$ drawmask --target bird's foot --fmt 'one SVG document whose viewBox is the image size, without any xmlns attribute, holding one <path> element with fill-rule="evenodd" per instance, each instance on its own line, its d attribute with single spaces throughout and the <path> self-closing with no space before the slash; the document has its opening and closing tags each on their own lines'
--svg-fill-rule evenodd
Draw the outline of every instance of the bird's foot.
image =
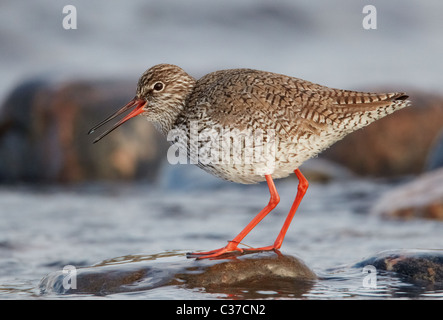
<svg viewBox="0 0 443 320">
<path fill-rule="evenodd" d="M 265 251 L 278 251 L 278 248 L 274 245 L 264 247 L 256 248 L 239 248 L 237 242 L 230 241 L 227 246 L 222 248 L 204 252 L 195 252 L 187 253 L 187 258 L 206 259 L 217 259 L 228 258 L 232 256 L 235 256 L 246 253 L 251 253 Z"/>
<path fill-rule="evenodd" d="M 187 258 L 206 259 L 211 259 L 226 258 L 232 255 L 237 255 L 242 253 L 243 249 L 242 248 L 238 248 L 238 243 L 231 241 L 229 241 L 228 245 L 219 249 L 203 252 L 193 252 L 187 253 Z"/>
<path fill-rule="evenodd" d="M 273 245 L 270 245 L 270 246 L 255 248 L 244 248 L 243 251 L 251 253 L 257 252 L 268 251 L 278 251 L 278 249 L 280 249 Z"/>
</svg>

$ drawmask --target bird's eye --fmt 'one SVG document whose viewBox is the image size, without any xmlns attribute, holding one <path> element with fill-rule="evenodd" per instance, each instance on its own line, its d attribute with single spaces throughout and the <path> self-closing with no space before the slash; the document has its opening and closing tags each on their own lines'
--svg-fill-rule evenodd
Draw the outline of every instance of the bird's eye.
<svg viewBox="0 0 443 320">
<path fill-rule="evenodd" d="M 164 86 L 165 85 L 161 82 L 156 82 L 153 87 L 153 88 L 155 91 L 159 91 L 163 90 Z"/>
</svg>

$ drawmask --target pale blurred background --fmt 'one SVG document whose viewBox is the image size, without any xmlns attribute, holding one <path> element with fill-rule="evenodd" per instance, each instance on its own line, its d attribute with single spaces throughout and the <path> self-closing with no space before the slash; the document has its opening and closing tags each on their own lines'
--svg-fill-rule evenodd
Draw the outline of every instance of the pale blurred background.
<svg viewBox="0 0 443 320">
<path fill-rule="evenodd" d="M 0 47 L 1 59 L 0 94 L 1 98 L 18 83 L 30 77 L 54 74 L 137 79 L 144 70 L 155 64 L 163 62 L 177 64 L 196 77 L 221 68 L 247 67 L 287 74 L 334 87 L 359 88 L 387 85 L 441 92 L 443 80 L 441 59 L 443 55 L 442 22 L 441 15 L 443 4 L 439 0 L 365 1 L 340 0 L 336 1 L 285 0 L 269 1 L 245 0 L 205 1 L 199 0 L 147 1 L 143 0 L 123 1 L 59 1 L 55 0 L 17 1 L 2 0 L 0 4 Z M 363 8 L 368 3 L 377 8 L 377 30 L 366 30 L 362 28 Z M 66 30 L 62 28 L 63 7 L 69 4 L 77 8 L 77 30 Z"/>
</svg>

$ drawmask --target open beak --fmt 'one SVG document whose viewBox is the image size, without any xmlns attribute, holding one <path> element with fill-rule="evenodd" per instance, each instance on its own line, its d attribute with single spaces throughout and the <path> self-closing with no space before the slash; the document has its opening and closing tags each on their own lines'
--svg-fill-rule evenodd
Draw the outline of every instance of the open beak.
<svg viewBox="0 0 443 320">
<path fill-rule="evenodd" d="M 89 130 L 88 134 L 92 133 L 97 129 L 110 121 L 123 113 L 124 113 L 132 108 L 134 108 L 133 110 L 118 122 L 112 127 L 103 133 L 92 142 L 95 143 L 99 141 L 108 134 L 114 130 L 128 120 L 146 111 L 142 108 L 146 105 L 146 101 L 135 96 L 132 100 L 123 107 L 95 126 Z"/>
</svg>

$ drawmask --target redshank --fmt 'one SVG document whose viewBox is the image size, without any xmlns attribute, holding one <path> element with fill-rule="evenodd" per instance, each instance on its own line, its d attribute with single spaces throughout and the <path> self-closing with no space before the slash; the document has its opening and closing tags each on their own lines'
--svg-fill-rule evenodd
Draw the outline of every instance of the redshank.
<svg viewBox="0 0 443 320">
<path fill-rule="evenodd" d="M 241 232 L 224 247 L 211 251 L 190 253 L 188 257 L 205 258 L 223 257 L 229 253 L 238 254 L 246 251 L 279 250 L 294 215 L 308 188 L 308 182 L 299 169 L 300 165 L 348 134 L 410 104 L 405 93 L 372 93 L 335 89 L 285 75 L 249 69 L 234 69 L 212 72 L 197 80 L 175 65 L 159 64 L 148 69 L 139 79 L 135 97 L 122 108 L 91 129 L 89 134 L 116 117 L 132 109 L 126 116 L 94 140 L 96 142 L 128 120 L 138 115 L 144 115 L 169 140 L 180 145 L 181 150 L 186 150 L 186 156 L 204 170 L 218 177 L 234 182 L 248 184 L 266 181 L 270 192 L 270 201 Z M 280 232 L 272 245 L 258 248 L 238 247 L 243 239 L 281 200 L 272 179 L 284 178 L 294 172 L 299 181 L 296 197 Z M 219 153 L 213 152 L 216 156 L 203 158 L 199 156 L 206 147 L 207 154 L 224 148 L 224 158 Z M 256 139 L 236 139 L 246 132 Z M 249 157 L 247 162 L 245 155 L 254 155 L 258 152 L 266 156 Z M 227 147 L 223 142 L 236 140 L 234 144 Z M 221 132 L 229 132 L 228 139 L 223 138 Z M 232 151 L 236 148 L 241 150 L 240 155 Z"/>
</svg>

